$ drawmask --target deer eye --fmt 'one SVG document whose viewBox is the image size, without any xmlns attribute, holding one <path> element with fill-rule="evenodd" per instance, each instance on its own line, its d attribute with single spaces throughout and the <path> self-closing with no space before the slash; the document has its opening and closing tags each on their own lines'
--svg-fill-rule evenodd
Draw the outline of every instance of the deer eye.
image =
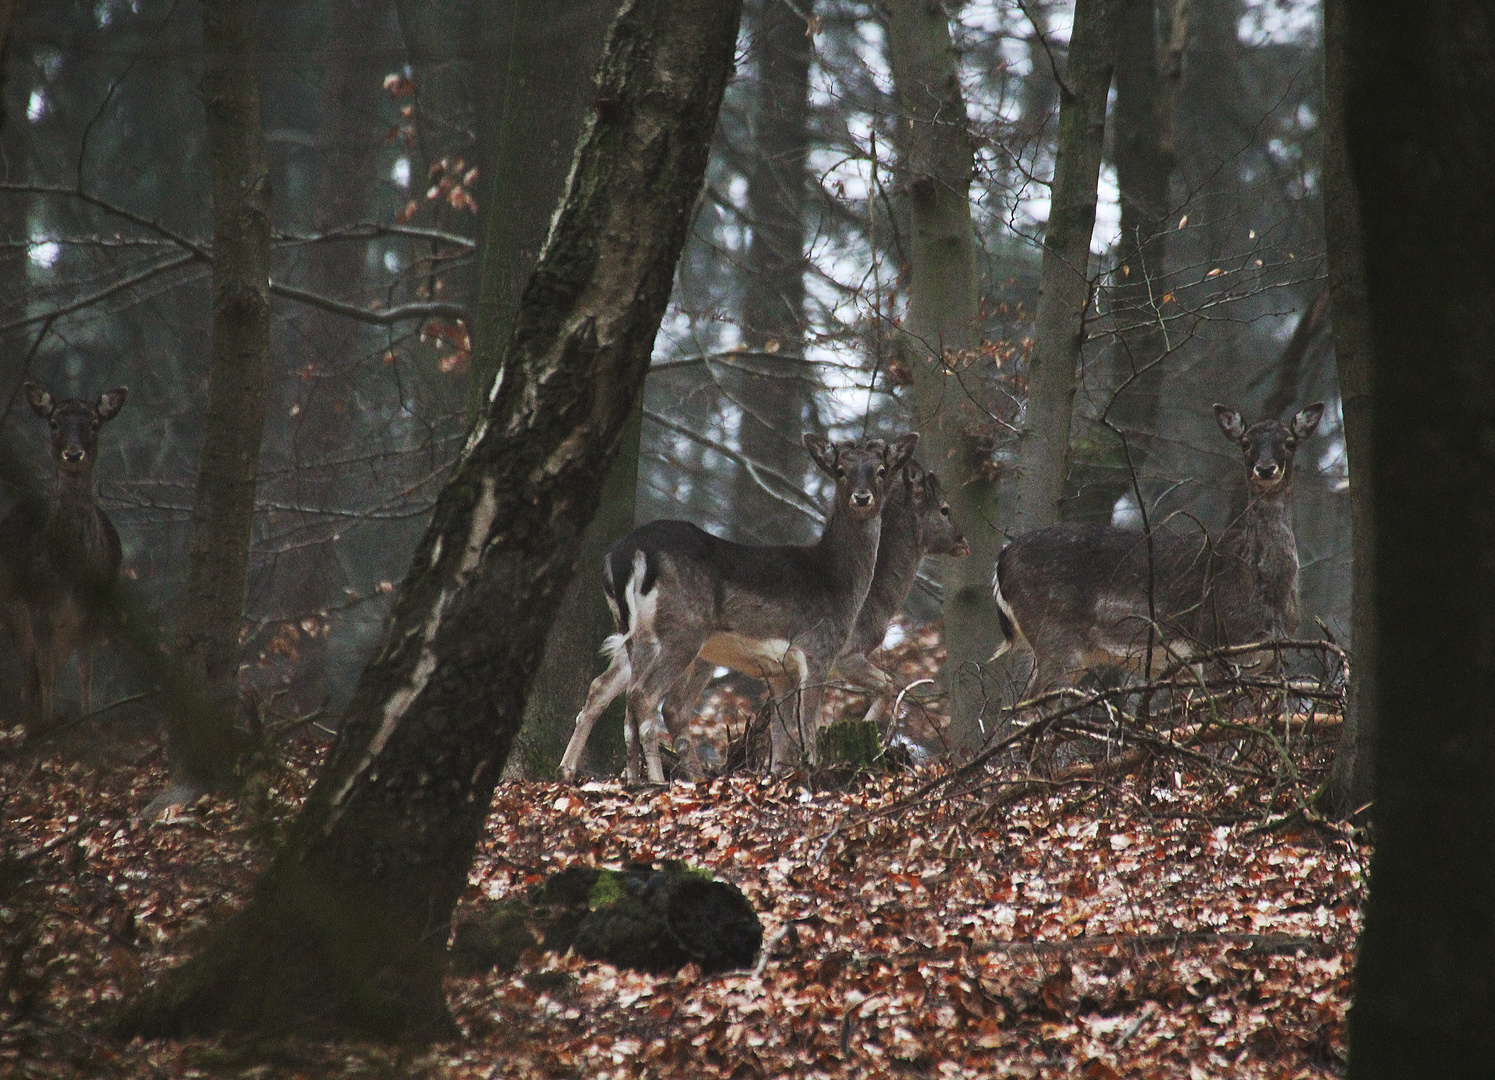
<svg viewBox="0 0 1495 1080">
<path fill-rule="evenodd" d="M 877 470 L 876 475 L 879 479 L 886 477 L 887 470 L 885 466 L 880 466 Z"/>
<path fill-rule="evenodd" d="M 1287 439 L 1284 444 L 1285 449 L 1290 452 L 1295 450 L 1297 444 L 1295 439 Z"/>
<path fill-rule="evenodd" d="M 942 516 L 948 517 L 950 514 L 950 509 L 948 505 L 942 505 L 940 509 Z"/>
<path fill-rule="evenodd" d="M 844 479 L 846 476 L 846 471 L 844 467 L 840 467 L 838 466 L 835 474 L 837 479 Z"/>
</svg>

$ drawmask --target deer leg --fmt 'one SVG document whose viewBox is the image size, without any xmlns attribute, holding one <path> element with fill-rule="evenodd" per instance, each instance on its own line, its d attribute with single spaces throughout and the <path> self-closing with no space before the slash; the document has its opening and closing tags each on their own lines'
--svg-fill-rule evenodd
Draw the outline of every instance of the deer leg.
<svg viewBox="0 0 1495 1080">
<path fill-rule="evenodd" d="M 891 717 L 894 682 L 891 677 L 871 663 L 865 654 L 843 656 L 837 663 L 836 668 L 846 680 L 870 695 L 873 700 L 863 720 L 876 725 L 881 733 L 885 722 L 897 719 Z"/>
<path fill-rule="evenodd" d="M 641 743 L 650 783 L 664 783 L 664 775 L 658 747 L 660 723 L 658 719 L 660 701 L 686 672 L 701 642 L 693 639 L 687 645 L 655 641 L 647 645 L 639 643 L 652 654 L 647 660 L 638 654 L 634 655 L 636 678 L 628 690 L 628 709 L 630 716 L 630 761 L 636 763 L 636 746 Z"/>
<path fill-rule="evenodd" d="M 695 707 L 712 674 L 713 666 L 698 659 L 693 660 L 682 677 L 661 701 L 661 713 L 673 747 L 690 779 L 699 779 L 705 774 L 689 734 L 689 722 L 695 712 Z"/>
<path fill-rule="evenodd" d="M 575 728 L 562 760 L 559 770 L 560 779 L 568 781 L 574 780 L 587 740 L 596 721 L 611 702 L 626 689 L 632 670 L 626 650 L 619 649 L 613 653 L 609 667 L 591 682 L 587 699 L 575 722 Z"/>
</svg>

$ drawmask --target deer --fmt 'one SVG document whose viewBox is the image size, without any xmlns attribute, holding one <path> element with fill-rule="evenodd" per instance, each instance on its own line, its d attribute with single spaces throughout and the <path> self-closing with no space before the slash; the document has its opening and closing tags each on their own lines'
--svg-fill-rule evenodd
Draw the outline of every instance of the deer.
<svg viewBox="0 0 1495 1080">
<path fill-rule="evenodd" d="M 593 681 L 559 769 L 563 779 L 574 779 L 591 726 L 613 698 L 626 691 L 627 781 L 638 783 L 641 750 L 651 783 L 664 783 L 655 718 L 663 700 L 688 675 L 697 656 L 765 679 L 797 705 L 770 725 L 770 770 L 787 771 L 797 751 L 813 763 L 825 683 L 853 628 L 870 588 L 877 559 L 888 480 L 901 472 L 919 440 L 916 433 L 905 433 L 890 445 L 881 440 L 833 442 L 809 433 L 802 440 L 817 466 L 836 481 L 835 499 L 817 543 L 809 545 L 749 545 L 723 540 L 684 520 L 658 520 L 637 528 L 612 546 L 604 557 L 603 586 L 617 629 L 602 646 L 610 666 Z M 670 708 L 662 719 L 688 774 L 703 773 L 679 708 Z"/>
<path fill-rule="evenodd" d="M 879 544 L 871 584 L 843 653 L 835 662 L 831 673 L 874 699 L 864 719 L 882 726 L 893 705 L 893 679 L 870 662 L 870 654 L 882 644 L 892 619 L 902 607 L 925 555 L 966 556 L 970 546 L 952 518 L 938 478 L 911 458 L 904 466 L 900 482 L 890 485 L 885 499 Z M 728 643 L 712 638 L 705 644 L 687 672 L 660 704 L 668 732 L 684 732 L 699 700 L 717 667 L 731 668 L 750 675 L 761 675 L 758 665 L 736 668 L 737 655 Z M 770 671 L 767 676 L 775 700 L 786 700 L 794 690 L 779 671 Z"/>
<path fill-rule="evenodd" d="M 1070 684 L 1086 670 L 1108 665 L 1139 671 L 1153 648 L 1177 661 L 1214 648 L 1291 636 L 1298 624 L 1298 558 L 1290 508 L 1295 452 L 1317 428 L 1325 406 L 1317 402 L 1296 413 L 1288 424 L 1269 418 L 1247 425 L 1234 409 L 1214 404 L 1217 426 L 1243 453 L 1248 500 L 1244 509 L 1217 538 L 1089 524 L 1059 524 L 1023 534 L 1004 547 L 997 562 L 993 586 L 1003 640 L 992 659 L 1002 656 L 1021 635 L 1035 656 L 1029 690 L 1039 692 Z"/>
<path fill-rule="evenodd" d="M 52 499 L 43 507 L 30 499 L 22 501 L 0 521 L 0 610 L 24 668 L 23 713 L 47 722 L 53 717 L 53 695 L 58 672 L 77 653 L 81 712 L 86 717 L 91 712 L 92 646 L 103 633 L 97 602 L 98 593 L 116 582 L 123 554 L 118 532 L 96 499 L 94 476 L 101 427 L 121 412 L 129 392 L 122 386 L 101 394 L 93 404 L 78 398 L 57 399 L 41 385 L 28 381 L 22 388 L 33 412 L 51 425 L 50 452 L 54 468 Z"/>
</svg>

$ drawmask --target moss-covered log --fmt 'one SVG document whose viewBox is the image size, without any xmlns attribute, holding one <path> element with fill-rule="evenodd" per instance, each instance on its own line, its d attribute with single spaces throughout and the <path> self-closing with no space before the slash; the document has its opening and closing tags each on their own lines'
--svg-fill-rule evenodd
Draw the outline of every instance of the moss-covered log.
<svg viewBox="0 0 1495 1080">
<path fill-rule="evenodd" d="M 454 1031 L 441 989 L 451 913 L 464 884 L 493 790 L 521 719 L 528 685 L 630 409 L 640 391 L 704 169 L 722 92 L 731 68 L 740 5 L 722 0 L 630 0 L 611 29 L 598 78 L 596 112 L 582 137 L 567 196 L 521 304 L 502 370 L 419 545 L 374 657 L 362 674 L 338 740 L 284 847 L 262 877 L 248 906 L 213 935 L 199 953 L 121 1015 L 116 1028 L 123 1035 L 165 1036 L 199 1032 L 345 1031 L 392 1039 L 427 1040 Z"/>
</svg>

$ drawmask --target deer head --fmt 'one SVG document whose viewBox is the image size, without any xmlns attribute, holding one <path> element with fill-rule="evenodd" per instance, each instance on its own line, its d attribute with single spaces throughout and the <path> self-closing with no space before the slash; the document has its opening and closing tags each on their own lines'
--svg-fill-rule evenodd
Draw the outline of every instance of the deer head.
<svg viewBox="0 0 1495 1080">
<path fill-rule="evenodd" d="M 28 381 L 23 386 L 32 411 L 49 423 L 51 430 L 51 455 L 59 473 L 84 474 L 91 472 L 96 460 L 99 432 L 102 425 L 116 416 L 126 403 L 128 388 L 118 387 L 101 395 L 93 405 L 76 398 L 54 399 L 51 393 L 37 383 Z"/>
<path fill-rule="evenodd" d="M 1300 410 L 1287 425 L 1274 419 L 1263 420 L 1247 426 L 1237 412 L 1221 404 L 1213 405 L 1218 425 L 1225 436 L 1241 448 L 1245 457 L 1248 485 L 1253 498 L 1290 489 L 1293 460 L 1299 442 L 1309 437 L 1315 431 L 1324 411 L 1323 403 L 1315 403 Z"/>
<path fill-rule="evenodd" d="M 905 433 L 890 446 L 881 440 L 831 442 L 819 436 L 806 433 L 802 441 L 818 466 L 837 482 L 836 507 L 845 509 L 853 520 L 865 521 L 880 513 L 889 477 L 902 469 L 909 460 L 919 440 L 918 433 Z"/>
</svg>

